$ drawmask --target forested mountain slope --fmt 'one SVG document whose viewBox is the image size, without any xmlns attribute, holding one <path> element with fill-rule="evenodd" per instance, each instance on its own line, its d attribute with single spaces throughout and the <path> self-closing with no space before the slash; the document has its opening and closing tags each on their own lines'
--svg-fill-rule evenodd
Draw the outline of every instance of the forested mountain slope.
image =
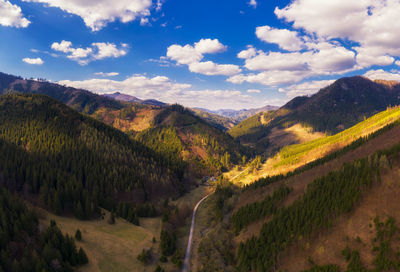
<svg viewBox="0 0 400 272">
<path fill-rule="evenodd" d="M 269 158 L 262 164 L 244 167 L 244 171 L 241 175 L 236 177 L 233 181 L 237 183 L 250 183 L 256 179 L 262 177 L 283 174 L 305 165 L 321 158 L 328 154 L 334 153 L 359 138 L 364 137 L 388 125 L 395 123 L 400 117 L 400 107 L 393 107 L 379 113 L 359 123 L 354 126 L 334 135 L 322 135 L 313 140 L 310 136 L 310 140 L 300 144 L 288 145 L 284 147 L 273 156 Z M 234 170 L 230 173 L 226 174 L 227 178 L 236 175 Z"/>
<path fill-rule="evenodd" d="M 174 157 L 182 159 L 188 163 L 192 173 L 199 175 L 211 175 L 222 171 L 242 162 L 242 156 L 249 155 L 248 150 L 242 147 L 237 143 L 231 137 L 220 130 L 210 125 L 200 118 L 194 115 L 188 110 L 178 105 L 173 105 L 161 110 L 154 118 L 151 128 L 142 131 L 135 134 L 136 139 L 153 149 L 165 154 L 174 154 Z"/>
<path fill-rule="evenodd" d="M 77 217 L 83 219 L 90 218 L 99 214 L 99 207 L 119 211 L 124 207 L 122 216 L 137 224 L 138 205 L 148 201 L 155 203 L 162 198 L 178 195 L 183 188 L 182 181 L 184 166 L 178 164 L 166 157 L 157 153 L 140 143 L 132 140 L 125 134 L 96 120 L 82 115 L 61 103 L 43 95 L 20 95 L 15 94 L 0 96 L 0 162 L 0 181 L 3 186 L 33 199 L 37 204 L 42 205 L 58 214 L 71 212 Z"/>
<path fill-rule="evenodd" d="M 224 125 L 229 126 L 229 121 L 215 116 L 207 115 L 203 119 L 189 110 L 178 110 L 172 106 L 168 106 L 155 100 L 149 100 L 133 102 L 118 101 L 109 97 L 97 95 L 85 90 L 71 88 L 43 81 L 31 80 L 25 80 L 19 77 L 0 73 L 0 93 L 24 93 L 45 94 L 77 110 L 131 135 L 148 146 L 162 152 L 164 156 L 172 159 L 174 163 L 182 165 L 187 162 L 193 175 L 199 177 L 216 174 L 228 168 L 242 160 L 243 155 L 249 157 L 251 154 L 247 149 L 243 148 L 224 132 Z M 171 134 L 177 141 L 169 142 Z M 162 118 L 169 121 L 158 121 Z M 165 133 L 169 135 L 163 139 Z"/>
<path fill-rule="evenodd" d="M 400 190 L 399 178 L 400 130 L 399 121 L 377 131 L 368 137 L 357 141 L 338 152 L 289 175 L 261 179 L 244 190 L 236 191 L 231 186 L 221 185 L 221 189 L 217 190 L 215 204 L 211 209 L 218 210 L 222 215 L 223 221 L 212 228 L 201 242 L 200 249 L 208 248 L 208 252 L 200 254 L 202 271 L 214 271 L 220 269 L 227 271 L 300 271 L 311 269 L 310 271 L 398 271 L 400 262 L 397 244 L 398 229 L 400 218 L 398 211 L 400 204 L 398 197 Z M 224 250 L 220 245 L 226 245 Z"/>
<path fill-rule="evenodd" d="M 81 247 L 78 251 L 73 237 L 63 235 L 53 220 L 49 226 L 40 231 L 39 220 L 36 214 L 27 207 L 23 201 L 3 188 L 0 191 L 0 215 L 2 219 L 0 222 L 0 271 L 7 271 L 72 271 L 73 268 L 87 263 L 88 259 Z"/>
<path fill-rule="evenodd" d="M 239 140 L 244 144 L 261 147 L 269 153 L 278 150 L 285 145 L 306 142 L 308 137 L 302 137 L 298 134 L 306 134 L 310 137 L 317 136 L 315 132 L 334 134 L 344 130 L 373 115 L 391 106 L 395 106 L 400 104 L 400 84 L 397 82 L 378 80 L 373 82 L 367 78 L 359 76 L 343 78 L 336 81 L 332 84 L 322 89 L 317 93 L 309 97 L 296 97 L 278 110 L 273 112 L 269 112 L 246 120 L 230 130 L 230 134 Z"/>
</svg>

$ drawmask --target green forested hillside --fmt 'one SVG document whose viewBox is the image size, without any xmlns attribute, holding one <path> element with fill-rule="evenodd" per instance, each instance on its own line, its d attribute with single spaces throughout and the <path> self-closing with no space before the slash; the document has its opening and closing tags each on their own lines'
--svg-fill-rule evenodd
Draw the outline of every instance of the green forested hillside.
<svg viewBox="0 0 400 272">
<path fill-rule="evenodd" d="M 71 107 L 79 112 L 86 114 L 129 134 L 135 134 L 136 139 L 145 145 L 162 153 L 164 158 L 173 163 L 169 165 L 176 171 L 181 172 L 185 165 L 189 165 L 189 170 L 194 176 L 213 175 L 231 166 L 240 161 L 243 155 L 249 157 L 249 153 L 224 132 L 225 126 L 231 126 L 226 118 L 206 114 L 203 118 L 197 116 L 190 110 L 183 109 L 179 110 L 177 106 L 162 107 L 138 103 L 121 102 L 104 96 L 97 95 L 85 90 L 77 89 L 43 81 L 27 80 L 14 76 L 0 73 L 0 93 L 22 93 L 45 94 Z M 168 138 L 174 134 L 174 139 Z"/>
<path fill-rule="evenodd" d="M 35 213 L 28 209 L 26 205 L 17 197 L 9 193 L 6 189 L 2 188 L 0 191 L 0 204 L 0 271 L 33 271 L 37 272 L 46 271 L 72 271 L 72 268 L 89 262 L 85 253 L 81 247 L 78 251 L 73 238 L 68 236 L 64 236 L 53 220 L 48 228 L 42 231 L 39 230 L 39 221 Z"/>
<path fill-rule="evenodd" d="M 233 140 L 233 138 L 214 127 L 210 125 L 205 121 L 198 117 L 193 115 L 190 111 L 179 105 L 172 105 L 160 111 L 155 117 L 151 128 L 135 134 L 136 139 L 153 149 L 172 158 L 177 162 L 182 160 L 187 162 L 192 172 L 198 175 L 211 175 L 222 170 L 227 169 L 240 162 L 243 156 L 249 156 L 248 151 Z"/>
<path fill-rule="evenodd" d="M 45 206 L 58 214 L 72 212 L 77 217 L 83 219 L 92 217 L 99 213 L 99 206 L 110 210 L 116 209 L 119 203 L 127 203 L 123 215 L 129 220 L 135 221 L 135 212 L 132 208 L 146 201 L 156 201 L 161 198 L 177 195 L 182 189 L 182 178 L 184 169 L 170 160 L 139 143 L 131 140 L 128 136 L 117 130 L 88 117 L 83 116 L 70 108 L 48 97 L 39 95 L 2 95 L 0 99 L 0 155 L 0 183 L 13 191 L 17 191 Z"/>
</svg>

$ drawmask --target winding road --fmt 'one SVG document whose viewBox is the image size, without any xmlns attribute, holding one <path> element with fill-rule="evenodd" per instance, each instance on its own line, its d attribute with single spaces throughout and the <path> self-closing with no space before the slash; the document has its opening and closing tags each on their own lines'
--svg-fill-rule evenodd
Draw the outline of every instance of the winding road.
<svg viewBox="0 0 400 272">
<path fill-rule="evenodd" d="M 194 228 L 195 224 L 196 213 L 199 206 L 205 199 L 209 197 L 212 193 L 210 193 L 204 197 L 198 202 L 194 208 L 192 218 L 188 243 L 185 256 L 182 272 L 188 272 L 191 250 L 193 235 Z"/>
<path fill-rule="evenodd" d="M 184 263 L 183 265 L 182 272 L 186 272 L 189 271 L 189 266 L 191 250 L 192 242 L 193 238 L 193 234 L 195 223 L 196 213 L 199 206 L 202 202 L 212 194 L 215 192 L 212 192 L 204 197 L 198 202 L 194 208 L 192 218 L 188 243 L 185 255 Z M 231 181 L 233 180 L 247 170 L 247 167 L 246 169 L 242 171 L 234 177 L 230 179 Z"/>
</svg>

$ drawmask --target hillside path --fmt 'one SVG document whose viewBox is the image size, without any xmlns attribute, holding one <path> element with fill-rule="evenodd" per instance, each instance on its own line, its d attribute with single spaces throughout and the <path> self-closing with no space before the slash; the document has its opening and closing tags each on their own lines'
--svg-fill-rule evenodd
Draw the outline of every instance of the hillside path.
<svg viewBox="0 0 400 272">
<path fill-rule="evenodd" d="M 212 192 L 204 197 L 198 202 L 194 208 L 192 218 L 188 243 L 185 256 L 184 263 L 183 267 L 182 272 L 188 272 L 191 250 L 193 235 L 194 228 L 195 224 L 196 213 L 199 206 L 202 202 L 212 194 L 214 193 Z"/>
</svg>

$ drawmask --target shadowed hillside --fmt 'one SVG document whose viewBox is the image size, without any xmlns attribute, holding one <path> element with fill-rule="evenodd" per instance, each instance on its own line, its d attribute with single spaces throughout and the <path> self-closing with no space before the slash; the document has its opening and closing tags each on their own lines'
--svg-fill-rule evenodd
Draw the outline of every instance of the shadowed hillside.
<svg viewBox="0 0 400 272">
<path fill-rule="evenodd" d="M 109 210 L 115 209 L 123 217 L 136 224 L 139 210 L 133 208 L 147 201 L 155 202 L 166 197 L 179 195 L 183 188 L 182 180 L 184 167 L 157 153 L 119 131 L 93 119 L 82 115 L 61 103 L 43 95 L 6 95 L 0 97 L 0 144 L 1 154 L 8 154 L 0 157 L 0 178 L 1 184 L 13 191 L 17 191 L 58 214 L 73 213 L 77 218 L 86 219 L 98 215 L 100 206 Z"/>
<path fill-rule="evenodd" d="M 249 152 L 243 148 L 224 132 L 224 126 L 230 126 L 229 121 L 221 117 L 210 114 L 206 114 L 203 119 L 197 116 L 189 110 L 180 110 L 155 100 L 136 101 L 134 97 L 124 96 L 117 93 L 109 97 L 97 95 L 85 90 L 71 88 L 52 83 L 33 80 L 26 80 L 22 78 L 0 73 L 0 93 L 37 93 L 44 94 L 64 103 L 80 112 L 87 114 L 105 123 L 131 135 L 146 145 L 163 153 L 165 157 L 170 158 L 175 164 L 183 165 L 188 162 L 191 173 L 198 177 L 205 175 L 213 175 L 231 167 L 242 160 L 242 155 L 251 156 Z M 174 134 L 179 142 L 168 142 L 167 138 L 163 139 L 165 132 Z M 171 149 L 165 145 L 174 145 Z M 200 112 L 196 114 L 203 117 Z M 114 100 L 119 98 L 124 101 Z"/>
</svg>

